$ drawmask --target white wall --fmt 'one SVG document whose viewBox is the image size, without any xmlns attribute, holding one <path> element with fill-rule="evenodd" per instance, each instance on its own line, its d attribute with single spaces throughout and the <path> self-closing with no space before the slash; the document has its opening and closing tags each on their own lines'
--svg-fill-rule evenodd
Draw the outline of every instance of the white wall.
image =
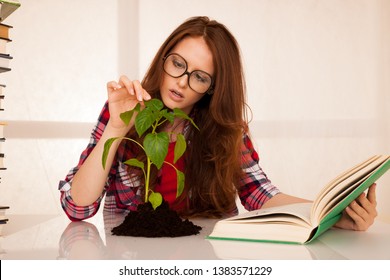
<svg viewBox="0 0 390 280">
<path fill-rule="evenodd" d="M 274 182 L 285 192 L 313 199 L 320 188 L 337 173 L 374 153 L 390 153 L 390 83 L 388 78 L 390 73 L 390 2 L 385 0 L 328 1 L 314 0 L 289 1 L 275 0 L 210 1 L 170 0 L 163 1 L 143 0 L 119 0 L 115 1 L 91 0 L 44 0 L 28 1 L 20 0 L 22 7 L 6 21 L 14 26 L 11 35 L 13 41 L 8 48 L 13 56 L 12 71 L 4 77 L 7 84 L 6 110 L 0 117 L 10 122 L 6 147 L 8 169 L 0 185 L 0 204 L 10 204 L 12 213 L 59 213 L 57 183 L 76 162 L 81 151 L 87 143 L 90 126 L 95 120 L 106 97 L 105 83 L 123 74 L 140 80 L 154 54 L 167 35 L 186 18 L 196 15 L 207 15 L 224 23 L 235 35 L 241 46 L 247 79 L 248 101 L 253 110 L 252 132 L 262 160 L 262 165 Z M 385 199 L 390 197 L 390 177 L 379 180 L 378 207 L 383 218 L 390 218 L 390 206 Z"/>
<path fill-rule="evenodd" d="M 43 0 L 27 1 L 20 0 L 22 6 L 5 21 L 14 27 L 11 31 L 12 42 L 7 46 L 14 59 L 11 63 L 12 71 L 5 75 L 6 90 L 5 109 L 0 118 L 10 121 L 5 131 L 7 138 L 5 147 L 7 171 L 2 174 L 2 182 L 0 186 L 0 204 L 10 205 L 10 213 L 23 213 L 40 214 L 61 213 L 59 202 L 58 181 L 64 177 L 71 167 L 75 165 L 82 150 L 87 144 L 91 128 L 106 98 L 105 86 L 107 81 L 117 78 L 125 63 L 120 55 L 124 52 L 121 34 L 129 33 L 122 27 L 118 1 L 89 0 L 83 1 Z"/>
</svg>

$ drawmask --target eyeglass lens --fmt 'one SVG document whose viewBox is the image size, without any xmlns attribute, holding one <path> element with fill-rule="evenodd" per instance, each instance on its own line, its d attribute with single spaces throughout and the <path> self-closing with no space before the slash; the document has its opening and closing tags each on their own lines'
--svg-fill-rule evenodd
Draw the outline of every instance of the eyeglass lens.
<svg viewBox="0 0 390 280">
<path fill-rule="evenodd" d="M 212 79 L 210 75 L 204 71 L 198 70 L 192 71 L 190 74 L 187 70 L 187 63 L 184 58 L 177 54 L 172 54 L 168 55 L 165 59 L 164 64 L 164 71 L 169 75 L 176 78 L 180 77 L 186 74 L 189 76 L 188 82 L 191 89 L 199 93 L 203 93 L 207 92 L 210 87 L 212 83 Z"/>
</svg>

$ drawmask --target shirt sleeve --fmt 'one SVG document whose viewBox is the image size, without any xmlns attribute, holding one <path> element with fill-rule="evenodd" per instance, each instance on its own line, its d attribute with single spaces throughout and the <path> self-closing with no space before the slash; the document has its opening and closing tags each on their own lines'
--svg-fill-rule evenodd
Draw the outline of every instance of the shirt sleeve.
<svg viewBox="0 0 390 280">
<path fill-rule="evenodd" d="M 244 134 L 241 152 L 241 163 L 244 174 L 239 183 L 238 192 L 241 202 L 245 209 L 249 211 L 258 209 L 262 207 L 264 203 L 277 194 L 280 193 L 279 189 L 271 183 L 267 176 L 263 171 L 259 164 L 259 158 L 258 154 L 255 150 L 251 141 L 248 135 Z"/>
<path fill-rule="evenodd" d="M 60 199 L 62 208 L 69 218 L 69 219 L 73 221 L 77 221 L 85 219 L 91 217 L 96 214 L 100 206 L 100 203 L 108 187 L 108 183 L 103 192 L 99 198 L 95 202 L 90 205 L 86 206 L 77 206 L 74 202 L 71 196 L 71 187 L 74 176 L 94 148 L 101 137 L 109 119 L 108 103 L 106 102 L 99 116 L 97 123 L 94 128 L 91 134 L 90 140 L 87 146 L 81 155 L 77 166 L 71 169 L 65 178 L 59 182 Z"/>
</svg>

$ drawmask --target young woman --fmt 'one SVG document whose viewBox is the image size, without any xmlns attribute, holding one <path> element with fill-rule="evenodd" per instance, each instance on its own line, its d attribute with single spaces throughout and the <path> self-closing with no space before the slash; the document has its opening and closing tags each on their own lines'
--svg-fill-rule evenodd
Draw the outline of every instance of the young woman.
<svg viewBox="0 0 390 280">
<path fill-rule="evenodd" d="M 145 160 L 144 156 L 132 143 L 116 141 L 109 152 L 106 168 L 103 169 L 101 161 L 105 140 L 114 137 L 127 136 L 138 139 L 133 126 L 135 118 L 126 126 L 118 116 L 151 98 L 160 98 L 168 109 L 180 108 L 192 117 L 200 130 L 194 129 L 189 123 L 177 118 L 173 124 L 167 124 L 161 129 L 170 133 L 173 144 L 176 133 L 181 132 L 185 135 L 188 145 L 185 155 L 175 164 L 177 168 L 185 173 L 185 190 L 180 197 L 176 199 L 176 173 L 170 166 L 164 165 L 161 170 L 153 172 L 153 189 L 161 193 L 172 208 L 185 215 L 219 216 L 236 212 L 236 194 L 247 210 L 307 201 L 300 198 L 281 193 L 269 180 L 258 164 L 258 156 L 250 141 L 245 111 L 245 88 L 239 47 L 235 39 L 225 26 L 206 17 L 195 17 L 189 19 L 182 24 L 170 35 L 159 49 L 142 82 L 122 76 L 118 81 L 112 81 L 107 84 L 108 100 L 101 113 L 97 124 L 92 133 L 90 143 L 82 154 L 79 163 L 59 185 L 62 207 L 71 220 L 80 220 L 90 217 L 96 213 L 105 195 L 105 209 L 117 211 L 136 210 L 138 204 L 143 203 L 143 179 L 138 169 L 127 166 L 122 162 L 132 157 Z M 367 196 L 363 194 L 346 209 L 342 219 L 335 225 L 346 229 L 365 230 L 373 223 L 376 213 L 375 185 L 368 190 Z M 170 145 L 167 160 L 172 161 L 173 145 Z"/>
</svg>

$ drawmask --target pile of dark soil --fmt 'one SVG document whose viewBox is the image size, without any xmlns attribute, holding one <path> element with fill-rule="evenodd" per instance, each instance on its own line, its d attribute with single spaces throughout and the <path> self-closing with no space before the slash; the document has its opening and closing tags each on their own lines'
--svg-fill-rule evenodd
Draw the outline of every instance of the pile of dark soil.
<svg viewBox="0 0 390 280">
<path fill-rule="evenodd" d="M 176 212 L 170 209 L 168 204 L 164 201 L 155 211 L 150 203 L 140 204 L 137 209 L 137 211 L 131 211 L 125 218 L 122 224 L 112 229 L 112 235 L 127 236 L 150 237 L 177 237 L 182 236 L 195 235 L 199 233 L 201 229 L 201 227 L 194 224 L 187 219 L 183 220 Z"/>
</svg>

